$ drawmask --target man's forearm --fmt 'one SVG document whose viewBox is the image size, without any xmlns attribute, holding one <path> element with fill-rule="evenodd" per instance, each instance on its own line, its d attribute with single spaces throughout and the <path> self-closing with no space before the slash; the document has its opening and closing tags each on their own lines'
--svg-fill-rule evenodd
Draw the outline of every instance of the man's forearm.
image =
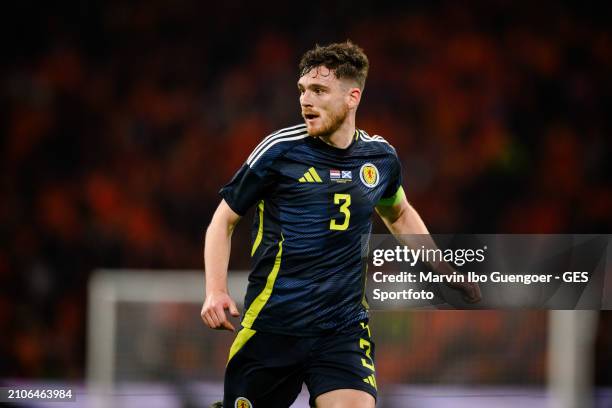
<svg viewBox="0 0 612 408">
<path fill-rule="evenodd" d="M 229 262 L 231 247 L 231 237 L 233 230 L 233 226 L 226 226 L 214 219 L 213 220 L 207 230 L 205 240 L 204 257 L 206 288 L 207 295 L 214 292 L 223 292 L 227 293 L 227 271 Z"/>
<path fill-rule="evenodd" d="M 402 211 L 397 219 L 391 223 L 387 223 L 388 228 L 398 241 L 407 246 L 414 249 L 424 248 L 427 249 L 437 249 L 437 246 L 430 234 L 424 222 L 416 210 L 409 204 L 401 210 Z M 439 274 L 449 274 L 454 271 L 447 262 L 430 262 L 430 267 Z"/>
<path fill-rule="evenodd" d="M 213 329 L 222 329 L 234 331 L 234 327 L 225 314 L 227 309 L 232 316 L 239 316 L 239 312 L 235 303 L 228 294 L 227 281 L 227 275 L 231 246 L 231 238 L 234 227 L 241 217 L 233 211 L 223 199 L 216 211 L 206 233 L 204 249 L 205 281 L 205 298 L 201 313 L 201 317 L 206 325 Z"/>
<path fill-rule="evenodd" d="M 394 220 L 385 222 L 390 232 L 403 244 L 411 248 L 420 248 L 421 246 L 425 246 L 425 248 L 437 248 L 433 240 L 430 235 L 428 230 L 420 216 L 412 206 L 409 204 L 403 208 L 398 217 Z"/>
<path fill-rule="evenodd" d="M 397 236 L 401 235 L 416 234 L 429 234 L 428 230 L 420 216 L 412 206 L 409 204 L 404 207 L 398 217 L 392 222 L 386 222 L 388 228 L 392 234 Z"/>
</svg>

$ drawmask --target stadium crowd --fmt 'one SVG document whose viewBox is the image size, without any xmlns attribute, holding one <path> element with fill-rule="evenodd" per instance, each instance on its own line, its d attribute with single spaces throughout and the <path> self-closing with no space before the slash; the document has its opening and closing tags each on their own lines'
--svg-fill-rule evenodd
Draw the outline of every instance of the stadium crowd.
<svg viewBox="0 0 612 408">
<path fill-rule="evenodd" d="M 80 379 L 84 377 L 86 292 L 89 275 L 97 268 L 201 268 L 202 234 L 219 200 L 217 192 L 266 133 L 300 122 L 296 81 L 298 56 L 313 44 L 350 39 L 364 48 L 370 59 L 371 69 L 357 123 L 360 128 L 382 135 L 396 147 L 404 165 L 404 185 L 408 196 L 434 233 L 609 233 L 612 210 L 609 150 L 610 119 L 605 107 L 611 105 L 612 35 L 602 14 L 546 1 L 546 6 L 524 7 L 508 1 L 478 2 L 469 11 L 455 2 L 419 2 L 409 7 L 314 2 L 326 12 L 295 14 L 287 4 L 258 10 L 258 5 L 229 2 L 210 8 L 193 1 L 89 2 L 77 6 L 17 5 L 19 18 L 7 25 L 15 30 L 15 42 L 7 48 L 1 71 L 0 198 L 0 373 L 5 377 L 57 377 Z M 235 234 L 232 268 L 246 269 L 249 264 L 250 220 L 244 220 Z M 401 370 L 393 376 L 410 382 L 410 370 L 382 357 L 378 372 Z M 491 328 L 501 324 L 492 311 L 490 319 L 481 319 L 482 341 L 501 333 Z M 612 384 L 612 371 L 601 370 L 599 380 Z M 610 337 L 610 319 L 605 317 L 602 336 Z M 440 314 L 441 326 L 450 319 Z M 520 340 L 529 345 L 529 335 Z"/>
</svg>

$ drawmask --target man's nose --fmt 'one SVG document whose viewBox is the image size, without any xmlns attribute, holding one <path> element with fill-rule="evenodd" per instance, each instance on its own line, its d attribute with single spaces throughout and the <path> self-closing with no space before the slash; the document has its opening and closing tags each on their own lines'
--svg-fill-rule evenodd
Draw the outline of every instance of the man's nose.
<svg viewBox="0 0 612 408">
<path fill-rule="evenodd" d="M 308 90 L 300 95 L 300 102 L 301 106 L 307 107 L 308 106 L 312 106 L 310 99 Z"/>
</svg>

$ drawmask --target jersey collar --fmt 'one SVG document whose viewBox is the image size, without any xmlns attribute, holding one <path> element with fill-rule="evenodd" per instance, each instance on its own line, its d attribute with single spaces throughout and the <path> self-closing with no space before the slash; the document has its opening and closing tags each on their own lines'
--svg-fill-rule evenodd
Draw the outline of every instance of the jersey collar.
<svg viewBox="0 0 612 408">
<path fill-rule="evenodd" d="M 350 155 L 358 143 L 360 134 L 358 129 L 356 127 L 355 131 L 355 135 L 353 137 L 350 145 L 344 149 L 335 147 L 328 144 L 316 137 L 309 138 L 315 147 L 319 149 L 334 153 L 334 154 L 343 156 L 346 155 Z"/>
</svg>

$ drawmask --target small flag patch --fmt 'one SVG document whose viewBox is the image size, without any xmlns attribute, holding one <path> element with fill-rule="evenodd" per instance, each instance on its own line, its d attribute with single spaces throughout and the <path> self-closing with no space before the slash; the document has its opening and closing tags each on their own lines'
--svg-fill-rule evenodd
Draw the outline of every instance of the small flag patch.
<svg viewBox="0 0 612 408">
<path fill-rule="evenodd" d="M 352 180 L 352 171 L 350 170 L 346 170 L 330 169 L 330 180 L 334 182 L 340 183 L 344 183 L 351 182 Z"/>
</svg>

